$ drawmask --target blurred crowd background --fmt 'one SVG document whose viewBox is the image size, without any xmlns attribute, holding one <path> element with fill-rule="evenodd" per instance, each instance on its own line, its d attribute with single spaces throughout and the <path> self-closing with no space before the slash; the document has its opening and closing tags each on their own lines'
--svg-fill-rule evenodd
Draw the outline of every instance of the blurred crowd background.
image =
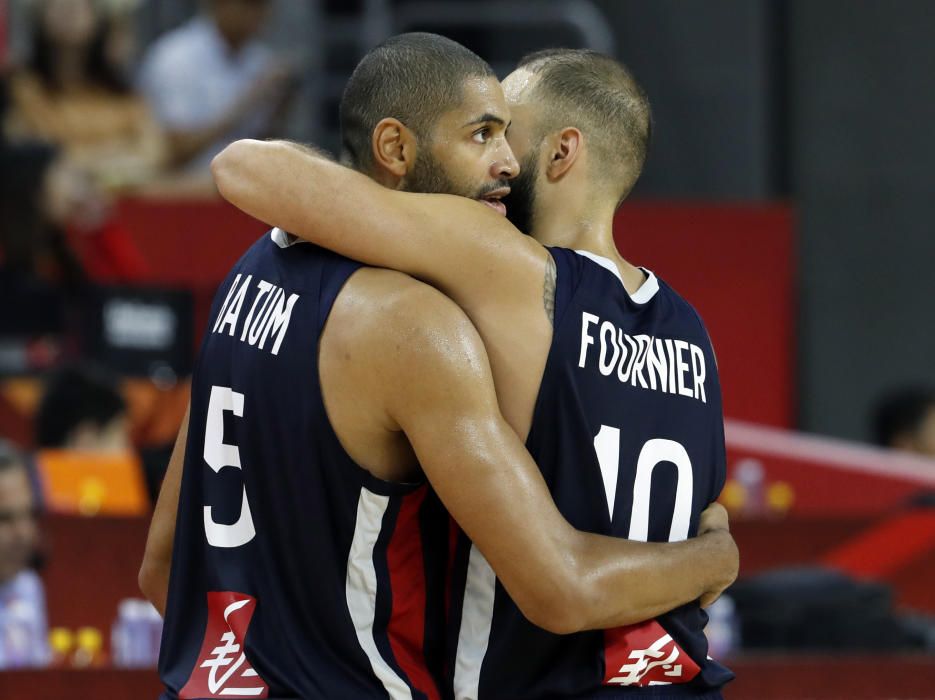
<svg viewBox="0 0 935 700">
<path fill-rule="evenodd" d="M 699 308 L 710 328 L 723 375 L 731 478 L 722 498 L 733 511 L 743 559 L 742 576 L 732 596 L 712 614 L 712 645 L 741 665 L 751 650 L 854 651 L 834 668 L 845 675 L 867 667 L 866 654 L 900 651 L 879 683 L 925 682 L 935 698 L 934 662 L 912 655 L 935 649 L 935 296 L 933 211 L 935 8 L 928 0 L 651 0 L 0 0 L 0 667 L 150 667 L 158 650 L 158 618 L 134 596 L 148 514 L 187 402 L 188 379 L 212 294 L 227 268 L 265 227 L 219 201 L 207 169 L 213 156 L 237 138 L 291 138 L 338 150 L 337 108 L 346 78 L 364 52 L 394 33 L 416 30 L 443 32 L 487 58 L 502 77 L 524 53 L 549 46 L 589 47 L 627 62 L 648 92 L 654 110 L 654 138 L 645 172 L 616 223 L 623 254 L 656 270 Z M 782 677 L 817 688 L 830 663 L 807 656 L 779 665 Z M 768 678 L 770 670 L 749 660 L 750 677 Z M 748 697 L 769 697 L 767 684 Z"/>
</svg>

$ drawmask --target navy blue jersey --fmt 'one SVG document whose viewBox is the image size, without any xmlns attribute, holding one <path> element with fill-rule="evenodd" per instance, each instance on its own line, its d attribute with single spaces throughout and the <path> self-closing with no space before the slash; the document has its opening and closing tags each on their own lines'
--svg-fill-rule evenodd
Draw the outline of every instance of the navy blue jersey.
<svg viewBox="0 0 935 700">
<path fill-rule="evenodd" d="M 557 269 L 554 334 L 527 442 L 561 513 L 579 530 L 637 540 L 662 542 L 683 540 L 697 534 L 700 513 L 718 496 L 726 476 L 722 410 L 716 363 L 707 332 L 692 306 L 652 273 L 634 295 L 627 294 L 614 263 L 592 254 L 551 248 Z M 457 700 L 531 700 L 535 698 L 604 698 L 715 693 L 733 674 L 708 657 L 703 629 L 708 618 L 697 603 L 686 605 L 655 620 L 623 628 L 558 636 L 530 624 L 507 594 L 478 550 L 462 537 L 455 559 L 449 664 Z"/>
<path fill-rule="evenodd" d="M 159 666 L 167 698 L 405 698 L 438 699 L 441 675 L 447 516 L 426 485 L 387 484 L 356 465 L 343 449 L 327 418 L 317 368 L 318 340 L 335 298 L 358 264 L 308 244 L 290 245 L 286 235 L 276 228 L 250 248 L 219 289 L 193 377 L 189 430 L 181 486 L 167 610 Z"/>
</svg>

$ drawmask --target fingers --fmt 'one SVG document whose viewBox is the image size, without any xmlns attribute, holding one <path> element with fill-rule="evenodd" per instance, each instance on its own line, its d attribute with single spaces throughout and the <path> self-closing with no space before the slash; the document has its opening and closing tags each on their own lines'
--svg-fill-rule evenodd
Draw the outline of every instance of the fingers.
<svg viewBox="0 0 935 700">
<path fill-rule="evenodd" d="M 699 534 L 717 529 L 723 529 L 729 531 L 729 519 L 727 510 L 718 503 L 712 503 L 701 514 L 699 525 Z"/>
</svg>

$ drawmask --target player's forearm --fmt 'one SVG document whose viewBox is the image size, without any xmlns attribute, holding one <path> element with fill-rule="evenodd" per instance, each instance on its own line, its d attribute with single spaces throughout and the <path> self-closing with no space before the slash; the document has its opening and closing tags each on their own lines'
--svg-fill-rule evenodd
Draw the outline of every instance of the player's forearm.
<svg viewBox="0 0 935 700">
<path fill-rule="evenodd" d="M 578 629 L 599 629 L 625 625 L 653 618 L 679 606 L 700 599 L 705 592 L 725 586 L 735 578 L 739 561 L 736 546 L 727 531 L 717 530 L 693 539 L 675 543 L 646 543 L 582 534 L 583 542 L 578 547 L 578 577 L 583 594 L 578 598 L 580 605 L 576 612 Z"/>
<path fill-rule="evenodd" d="M 177 512 L 188 431 L 190 407 L 184 416 L 161 488 L 151 522 L 142 563 L 138 576 L 138 583 L 141 590 L 162 615 L 164 613 L 167 599 Z"/>
<path fill-rule="evenodd" d="M 334 231 L 346 228 L 333 218 L 352 208 L 349 204 L 342 205 L 344 198 L 363 199 L 359 187 L 378 186 L 365 177 L 335 164 L 323 153 L 313 148 L 282 141 L 264 141 L 245 139 L 230 144 L 212 160 L 211 170 L 220 194 L 236 207 L 267 224 L 279 227 L 312 242 L 346 254 L 335 245 Z"/>
<path fill-rule="evenodd" d="M 333 162 L 325 155 L 310 147 L 282 141 L 241 140 L 231 144 L 212 161 L 212 172 L 219 191 L 224 198 L 246 213 L 270 225 L 278 227 L 315 244 L 369 265 L 395 269 L 434 283 L 437 276 L 430 273 L 437 267 L 445 269 L 441 253 L 427 257 L 425 243 L 437 233 L 437 216 L 432 207 L 426 207 L 426 195 L 403 194 L 384 187 L 365 175 Z M 477 204 L 451 196 L 445 200 L 451 207 Z"/>
</svg>

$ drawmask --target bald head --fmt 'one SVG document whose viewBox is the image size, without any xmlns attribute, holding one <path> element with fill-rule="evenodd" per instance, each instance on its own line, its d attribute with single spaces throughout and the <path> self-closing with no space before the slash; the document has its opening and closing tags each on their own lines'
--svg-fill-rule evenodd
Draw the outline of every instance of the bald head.
<svg viewBox="0 0 935 700">
<path fill-rule="evenodd" d="M 648 98 L 629 70 L 616 60 L 590 50 L 550 49 L 526 56 L 519 64 L 516 75 L 524 76 L 519 87 L 526 86 L 525 100 L 536 102 L 537 130 L 541 136 L 566 127 L 574 127 L 581 131 L 587 142 L 596 186 L 619 202 L 627 196 L 639 177 L 645 160 L 651 132 L 651 112 Z"/>
</svg>

